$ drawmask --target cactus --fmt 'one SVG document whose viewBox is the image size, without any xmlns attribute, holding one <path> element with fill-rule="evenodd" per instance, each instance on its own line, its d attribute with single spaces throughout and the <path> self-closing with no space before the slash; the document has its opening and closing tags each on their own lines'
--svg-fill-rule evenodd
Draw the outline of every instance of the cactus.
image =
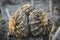
<svg viewBox="0 0 60 40">
<path fill-rule="evenodd" d="M 26 4 L 21 7 L 19 8 L 18 9 L 15 13 L 16 14 L 12 15 L 11 19 L 9 21 L 9 30 L 10 34 L 11 34 L 16 37 L 20 38 L 24 38 L 29 36 L 30 33 L 32 37 L 33 36 L 37 36 L 39 35 L 43 36 L 50 33 L 50 32 L 52 25 L 51 21 L 50 20 L 45 13 L 44 13 L 37 9 L 33 7 L 29 4 Z"/>
</svg>

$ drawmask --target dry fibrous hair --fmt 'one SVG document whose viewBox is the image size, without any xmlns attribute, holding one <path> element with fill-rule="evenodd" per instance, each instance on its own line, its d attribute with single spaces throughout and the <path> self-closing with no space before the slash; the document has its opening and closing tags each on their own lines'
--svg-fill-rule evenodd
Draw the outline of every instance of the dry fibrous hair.
<svg viewBox="0 0 60 40">
<path fill-rule="evenodd" d="M 27 4 L 23 6 L 16 11 L 14 15 L 12 15 L 11 19 L 9 21 L 9 30 L 11 34 L 16 36 L 17 37 L 21 37 L 19 38 L 26 37 L 27 37 L 29 32 L 27 22 L 27 17 L 25 13 L 27 9 L 31 7 L 30 4 Z"/>
<path fill-rule="evenodd" d="M 35 36 L 36 36 L 40 34 L 41 35 L 49 34 L 51 30 L 52 24 L 50 20 L 51 19 L 48 19 L 47 15 L 44 13 L 40 11 L 35 9 L 35 11 L 34 9 L 31 13 L 30 11 L 29 19 L 30 29 L 34 37 Z"/>
<path fill-rule="evenodd" d="M 41 13 L 39 16 L 41 17 L 39 17 L 41 24 L 39 24 L 44 26 L 48 24 L 48 20 L 49 20 L 46 14 L 45 13 Z"/>
<path fill-rule="evenodd" d="M 40 34 L 40 31 L 39 26 L 40 28 L 39 24 L 40 20 L 39 22 L 39 17 L 38 19 L 40 12 L 39 14 L 39 10 L 35 9 L 31 12 L 30 11 L 29 19 L 29 23 L 31 34 L 34 36 L 36 36 Z"/>
<path fill-rule="evenodd" d="M 48 35 L 50 32 L 52 27 L 52 23 L 50 19 L 49 19 L 45 13 L 40 14 L 40 18 L 39 16 L 40 21 L 40 25 L 43 29 L 45 33 L 46 32 Z"/>
<path fill-rule="evenodd" d="M 47 15 L 44 13 L 35 8 L 33 8 L 30 4 L 26 4 L 21 7 L 19 8 L 18 9 L 15 13 L 16 14 L 12 15 L 11 19 L 9 21 L 9 32 L 13 35 L 20 38 L 28 37 L 29 35 L 29 33 L 33 35 L 33 36 L 42 35 L 49 34 L 52 26 L 50 19 L 48 19 Z"/>
</svg>

